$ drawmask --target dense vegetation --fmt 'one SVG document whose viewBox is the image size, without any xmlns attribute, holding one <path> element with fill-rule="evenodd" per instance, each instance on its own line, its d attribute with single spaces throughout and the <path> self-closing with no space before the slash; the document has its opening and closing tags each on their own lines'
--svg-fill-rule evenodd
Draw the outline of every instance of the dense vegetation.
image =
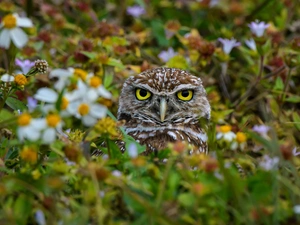
<svg viewBox="0 0 300 225">
<path fill-rule="evenodd" d="M 60 1 L 19 0 L 13 1 L 5 0 L 0 3 L 0 224 L 156 224 L 164 225 L 171 224 L 300 224 L 300 181 L 299 176 L 300 156 L 300 88 L 299 68 L 300 58 L 300 9 L 298 0 L 195 0 Z M 186 143 L 170 144 L 167 149 L 149 156 L 138 155 L 145 149 L 122 131 L 122 123 L 115 120 L 121 86 L 127 77 L 158 66 L 176 67 L 189 71 L 203 80 L 212 108 L 212 117 L 208 128 L 209 146 L 209 155 L 189 155 Z M 122 155 L 114 141 L 121 139 L 125 141 L 127 151 Z M 92 155 L 101 149 L 103 155 Z"/>
</svg>

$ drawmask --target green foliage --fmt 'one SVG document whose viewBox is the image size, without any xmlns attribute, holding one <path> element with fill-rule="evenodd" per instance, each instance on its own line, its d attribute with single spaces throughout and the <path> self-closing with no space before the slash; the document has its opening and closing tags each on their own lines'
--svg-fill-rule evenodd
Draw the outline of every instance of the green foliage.
<svg viewBox="0 0 300 225">
<path fill-rule="evenodd" d="M 0 1 L 1 34 L 0 66 L 0 224 L 134 224 L 167 225 L 234 224 L 300 224 L 300 180 L 299 176 L 300 94 L 299 83 L 300 43 L 297 24 L 300 13 L 298 0 L 280 1 L 235 1 L 227 0 L 213 1 L 145 0 L 127 1 L 11 1 Z M 124 121 L 116 121 L 118 98 L 124 81 L 128 77 L 158 66 L 164 66 L 184 69 L 202 79 L 212 109 L 210 122 L 205 118 L 199 118 L 199 124 L 207 131 L 209 154 L 188 154 L 192 148 L 188 143 L 170 143 L 167 149 L 144 156 L 145 147 L 124 132 L 122 126 Z M 26 28 L 20 27 L 29 38 L 25 40 L 23 46 L 13 40 L 6 47 L 7 36 L 1 32 L 14 26 L 13 13 L 19 13 L 21 20 L 25 15 L 34 23 Z M 248 25 L 256 20 L 267 23 L 261 34 L 250 30 Z M 91 119 L 84 117 L 95 104 L 97 117 Z M 129 7 L 135 4 L 144 8 L 131 13 Z M 21 65 L 17 60 L 29 60 L 30 66 Z M 234 46 L 228 47 L 228 42 L 230 38 Z M 79 102 L 75 112 L 73 106 Z"/>
</svg>

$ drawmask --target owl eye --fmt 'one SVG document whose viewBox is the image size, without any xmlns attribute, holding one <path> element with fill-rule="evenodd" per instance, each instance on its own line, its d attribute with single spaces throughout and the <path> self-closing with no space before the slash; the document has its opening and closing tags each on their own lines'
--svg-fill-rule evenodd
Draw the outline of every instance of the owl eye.
<svg viewBox="0 0 300 225">
<path fill-rule="evenodd" d="M 193 95 L 193 91 L 191 90 L 184 90 L 177 92 L 177 94 L 178 99 L 179 99 L 183 101 L 190 101 L 192 99 Z"/>
<path fill-rule="evenodd" d="M 138 88 L 137 87 L 135 94 L 136 92 L 136 98 L 141 101 L 146 100 L 151 97 L 151 92 L 148 91 L 144 89 Z"/>
</svg>

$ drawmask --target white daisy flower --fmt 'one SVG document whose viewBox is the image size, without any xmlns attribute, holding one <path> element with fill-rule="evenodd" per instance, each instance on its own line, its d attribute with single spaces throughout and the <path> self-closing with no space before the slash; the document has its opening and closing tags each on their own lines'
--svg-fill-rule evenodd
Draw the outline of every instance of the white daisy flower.
<svg viewBox="0 0 300 225">
<path fill-rule="evenodd" d="M 33 25 L 31 20 L 27 18 L 20 17 L 16 14 L 9 14 L 4 17 L 0 25 L 0 29 L 3 28 L 1 31 L 0 36 L 0 47 L 4 47 L 2 48 L 8 49 L 10 46 L 11 40 L 17 48 L 21 48 L 25 46 L 25 45 L 28 41 L 28 39 L 27 34 L 19 27 L 32 27 Z"/>
<path fill-rule="evenodd" d="M 235 139 L 232 143 L 230 147 L 232 149 L 230 150 L 235 150 L 239 148 L 239 149 L 244 150 L 246 146 L 247 142 L 245 141 L 247 141 L 247 137 L 246 137 L 245 133 L 241 132 L 237 132 L 236 134 L 236 138 Z"/>
<path fill-rule="evenodd" d="M 25 139 L 32 140 L 30 141 L 35 141 L 39 139 L 40 138 L 41 124 L 41 120 L 39 119 L 33 119 L 28 113 L 24 113 L 20 115 L 19 116 L 17 122 L 18 126 L 17 131 L 17 135 L 19 139 L 19 140 L 23 141 Z"/>
<path fill-rule="evenodd" d="M 76 101 L 71 103 L 70 106 L 70 111 L 75 117 L 80 118 L 85 126 L 93 126 L 97 121 L 97 120 L 106 116 L 107 108 L 104 106 L 97 103 L 95 103 L 91 102 L 86 99 L 82 99 L 82 101 Z"/>
<path fill-rule="evenodd" d="M 46 118 L 41 119 L 42 121 L 39 128 L 43 130 L 41 137 L 43 143 L 48 144 L 49 144 L 55 141 L 56 137 L 56 129 L 61 131 L 63 123 L 61 117 L 57 114 L 48 114 L 46 117 Z"/>
<path fill-rule="evenodd" d="M 101 84 L 102 82 L 100 78 L 96 76 L 91 76 L 93 77 L 89 77 L 88 80 L 89 87 L 86 91 L 86 95 L 92 100 L 90 101 L 94 101 L 100 96 L 109 99 L 111 98 L 111 93 L 107 91 L 103 85 Z M 80 80 L 79 82 L 81 82 Z"/>
<path fill-rule="evenodd" d="M 231 126 L 227 125 L 222 125 L 224 126 L 220 126 L 220 132 L 217 133 L 216 138 L 218 139 L 222 139 L 226 141 L 231 142 L 236 138 L 236 134 L 235 133 L 231 131 Z"/>
</svg>

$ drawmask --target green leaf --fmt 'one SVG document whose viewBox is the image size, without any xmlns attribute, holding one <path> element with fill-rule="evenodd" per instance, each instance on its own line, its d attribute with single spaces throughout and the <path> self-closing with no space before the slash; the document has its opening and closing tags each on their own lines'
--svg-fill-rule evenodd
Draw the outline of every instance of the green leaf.
<svg viewBox="0 0 300 225">
<path fill-rule="evenodd" d="M 300 101 L 300 96 L 292 96 L 287 98 L 286 97 L 285 101 L 295 103 L 299 103 Z"/>
<path fill-rule="evenodd" d="M 0 112 L 0 121 L 8 120 L 9 119 L 15 116 L 9 111 L 5 109 L 2 109 Z"/>
<path fill-rule="evenodd" d="M 86 56 L 90 59 L 95 59 L 97 56 L 98 55 L 94 52 L 81 51 L 80 53 L 81 53 Z"/>
<path fill-rule="evenodd" d="M 183 58 L 185 57 L 181 55 L 177 55 L 175 56 L 168 61 L 166 65 L 171 68 L 187 69 L 188 68 L 188 64 L 185 58 Z"/>
<path fill-rule="evenodd" d="M 281 78 L 279 77 L 277 77 L 274 88 L 274 90 L 278 90 L 282 91 L 284 88 L 284 84 Z"/>
<path fill-rule="evenodd" d="M 13 210 L 15 219 L 16 219 L 18 225 L 27 224 L 27 219 L 29 216 L 31 212 L 32 206 L 30 200 L 23 194 L 21 194 L 16 201 L 14 205 L 14 209 Z"/>
<path fill-rule="evenodd" d="M 24 103 L 17 99 L 12 97 L 8 97 L 6 101 L 6 104 L 11 108 L 14 110 L 20 110 L 22 111 L 27 109 L 26 105 Z"/>
<path fill-rule="evenodd" d="M 157 39 L 159 45 L 167 47 L 169 43 L 167 39 L 166 38 L 165 34 L 164 25 L 162 21 L 158 19 L 155 19 L 151 21 L 151 27 L 153 36 Z"/>
<path fill-rule="evenodd" d="M 105 88 L 106 86 L 106 88 L 110 86 L 112 84 L 114 76 L 112 75 L 114 74 L 106 74 L 104 77 L 104 81 L 103 82 Z"/>
<path fill-rule="evenodd" d="M 296 128 L 300 131 L 300 117 L 298 113 L 297 112 L 293 112 L 292 117 L 293 117 L 293 121 L 296 122 L 294 124 Z"/>
<path fill-rule="evenodd" d="M 125 69 L 125 67 L 121 61 L 113 58 L 109 58 L 107 63 L 105 64 L 112 66 L 114 66 L 121 69 Z"/>
<path fill-rule="evenodd" d="M 185 207 L 190 207 L 194 205 L 195 201 L 195 196 L 193 194 L 189 193 L 182 193 L 184 194 L 180 194 L 178 198 L 179 203 Z"/>
</svg>

